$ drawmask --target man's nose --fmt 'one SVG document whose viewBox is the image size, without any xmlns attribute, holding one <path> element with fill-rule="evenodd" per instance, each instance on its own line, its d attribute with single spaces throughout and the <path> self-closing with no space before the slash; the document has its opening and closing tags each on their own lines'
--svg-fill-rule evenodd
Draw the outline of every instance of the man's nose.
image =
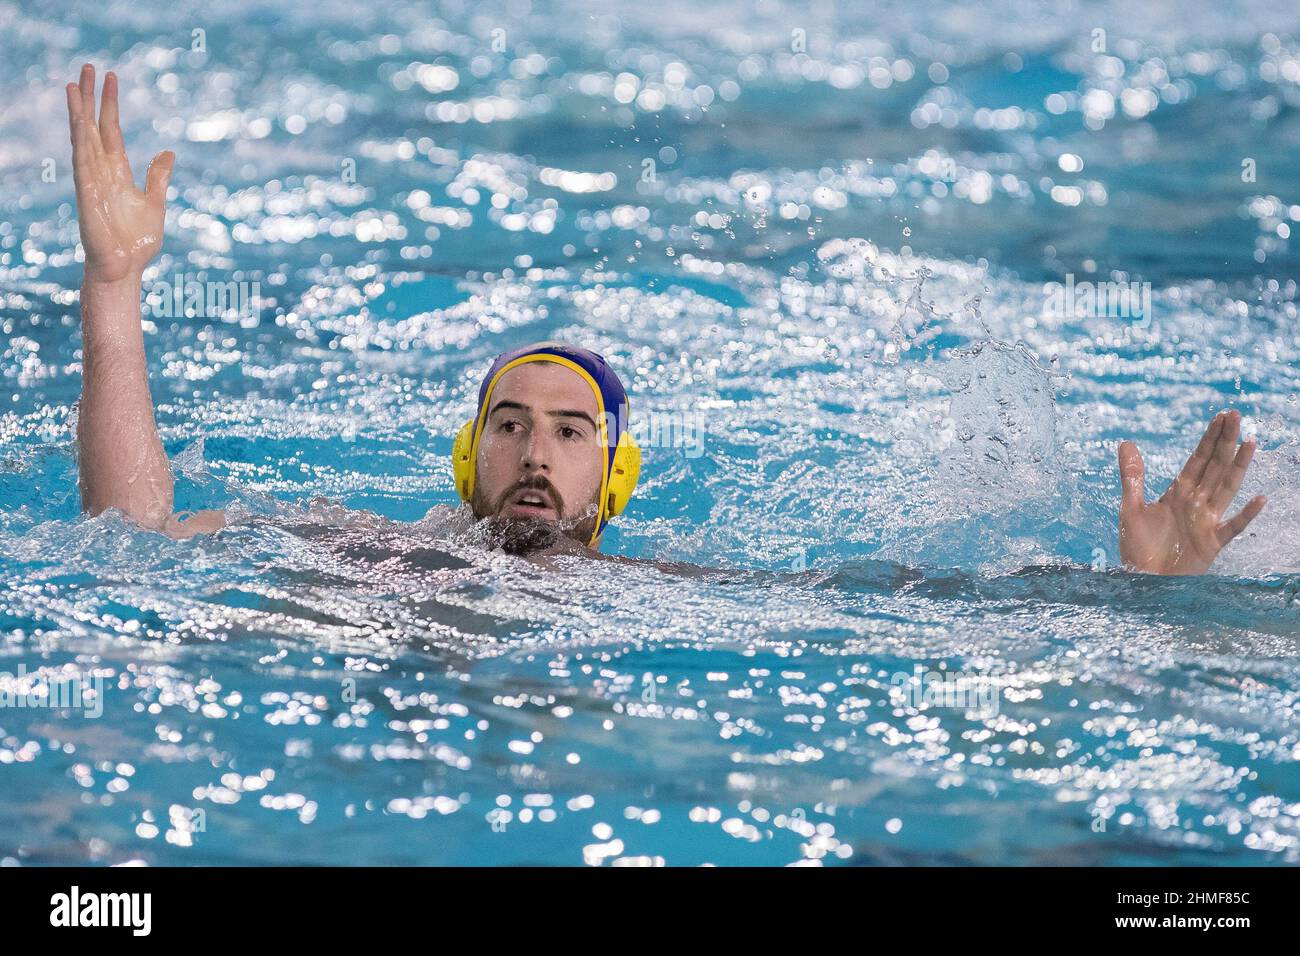
<svg viewBox="0 0 1300 956">
<path fill-rule="evenodd" d="M 549 439 L 542 430 L 532 429 L 523 450 L 523 455 L 521 463 L 525 470 L 548 470 L 551 458 L 551 448 Z"/>
</svg>

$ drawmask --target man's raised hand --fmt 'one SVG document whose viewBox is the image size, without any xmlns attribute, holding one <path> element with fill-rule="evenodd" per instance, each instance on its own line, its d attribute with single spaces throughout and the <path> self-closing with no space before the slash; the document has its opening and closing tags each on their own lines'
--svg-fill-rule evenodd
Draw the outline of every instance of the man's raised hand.
<svg viewBox="0 0 1300 956">
<path fill-rule="evenodd" d="M 1241 416 L 1237 411 L 1216 414 L 1184 468 L 1157 502 L 1145 502 L 1143 459 L 1134 441 L 1121 442 L 1118 452 L 1122 489 L 1120 512 L 1120 555 L 1122 561 L 1133 569 L 1161 574 L 1199 574 L 1207 572 L 1220 550 L 1258 515 L 1267 501 L 1263 495 L 1252 499 L 1230 519 L 1223 518 L 1241 484 L 1256 447 L 1254 440 L 1238 445 Z"/>
<path fill-rule="evenodd" d="M 118 119 L 118 83 L 113 71 L 106 75 L 98 121 L 96 121 L 94 67 L 85 63 L 78 83 L 69 83 L 66 88 L 73 156 L 73 169 L 81 237 L 85 256 L 85 281 L 95 284 L 137 279 L 147 264 L 157 255 L 162 243 L 166 192 L 175 157 L 169 149 L 159 153 L 149 167 L 144 191 L 135 187 Z"/>
</svg>

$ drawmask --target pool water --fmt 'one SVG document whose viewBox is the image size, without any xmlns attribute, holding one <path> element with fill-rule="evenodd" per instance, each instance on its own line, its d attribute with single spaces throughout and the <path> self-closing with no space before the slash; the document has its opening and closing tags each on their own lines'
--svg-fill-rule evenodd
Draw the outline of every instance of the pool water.
<svg viewBox="0 0 1300 956">
<path fill-rule="evenodd" d="M 1121 2 L 1042 11 L 1019 4 L 925 5 L 621 3 L 316 4 L 286 12 L 264 3 L 142 2 L 50 12 L 0 2 L 6 52 L 0 63 L 0 860 L 7 864 L 1293 864 L 1300 861 L 1300 530 L 1296 244 L 1300 218 L 1300 13 L 1267 3 L 1181 5 L 1177 17 Z M 181 508 L 228 507 L 230 528 L 180 542 L 134 529 L 120 514 L 79 515 L 74 434 L 80 375 L 76 242 L 62 87 L 84 57 L 120 73 L 126 138 L 137 167 L 167 145 L 179 153 L 165 247 L 148 283 L 235 283 L 236 305 L 178 318 L 156 302 L 145 318 L 152 393 Z M 607 552 L 722 569 L 709 575 L 565 557 L 541 565 L 482 549 L 455 499 L 448 454 L 488 362 L 502 349 L 557 337 L 602 351 L 627 382 L 646 451 L 638 496 L 606 534 Z M 1147 455 L 1149 493 L 1159 493 L 1220 408 L 1239 408 L 1261 447 L 1239 501 L 1264 492 L 1271 503 L 1204 578 L 1165 579 L 1118 570 L 1116 442 L 1134 437 Z M 1055 306 L 1044 283 L 1150 283 L 1143 311 Z M 60 681 L 86 691 L 73 707 L 38 706 Z"/>
</svg>

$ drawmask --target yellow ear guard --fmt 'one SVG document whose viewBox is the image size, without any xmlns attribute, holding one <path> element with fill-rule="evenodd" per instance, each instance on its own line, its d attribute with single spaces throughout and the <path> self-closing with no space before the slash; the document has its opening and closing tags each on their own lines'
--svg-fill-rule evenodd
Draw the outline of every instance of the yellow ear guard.
<svg viewBox="0 0 1300 956">
<path fill-rule="evenodd" d="M 640 449 L 626 428 L 627 398 L 621 383 L 602 357 L 591 351 L 555 343 L 542 343 L 498 356 L 480 388 L 477 417 L 463 424 L 456 437 L 452 451 L 454 479 L 459 497 L 464 501 L 471 501 L 474 492 L 476 460 L 479 438 L 486 421 L 491 393 L 500 377 L 513 367 L 530 361 L 548 361 L 568 367 L 584 378 L 592 388 L 597 401 L 600 436 L 605 448 L 610 449 L 610 422 L 617 434 L 616 444 L 606 458 L 607 466 L 602 478 L 597 521 L 589 546 L 596 547 L 610 517 L 620 514 L 628 504 L 638 481 L 641 458 Z"/>
<path fill-rule="evenodd" d="M 607 483 L 606 506 L 607 517 L 616 516 L 624 510 L 630 500 L 638 480 L 641 460 L 641 453 L 639 447 L 629 433 L 624 432 L 620 437 Z"/>
<path fill-rule="evenodd" d="M 474 473 L 474 461 L 472 455 L 474 440 L 474 431 L 475 421 L 471 419 L 464 424 L 457 434 L 452 451 L 454 478 L 458 494 L 462 501 L 468 502 L 471 498 Z"/>
</svg>

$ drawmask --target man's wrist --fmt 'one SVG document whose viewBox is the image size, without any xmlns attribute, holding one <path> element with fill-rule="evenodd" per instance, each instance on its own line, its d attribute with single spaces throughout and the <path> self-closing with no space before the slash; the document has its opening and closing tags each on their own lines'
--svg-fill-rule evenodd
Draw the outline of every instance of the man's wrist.
<svg viewBox="0 0 1300 956">
<path fill-rule="evenodd" d="M 88 364 L 120 361 L 123 355 L 136 356 L 143 350 L 141 317 L 142 313 L 142 272 L 133 272 L 129 275 L 107 280 L 96 277 L 93 273 L 84 274 L 80 292 L 80 308 L 85 360 Z"/>
<path fill-rule="evenodd" d="M 88 268 L 83 275 L 81 289 L 83 294 L 100 295 L 120 295 L 126 292 L 138 297 L 142 284 L 142 270 L 132 271 L 125 275 L 106 278 Z"/>
<path fill-rule="evenodd" d="M 81 309 L 83 326 L 102 327 L 104 321 L 116 325 L 118 320 L 114 317 L 129 316 L 138 322 L 142 306 L 142 272 L 132 272 L 126 276 L 109 279 L 98 278 L 92 272 L 84 275 L 80 290 Z"/>
</svg>

